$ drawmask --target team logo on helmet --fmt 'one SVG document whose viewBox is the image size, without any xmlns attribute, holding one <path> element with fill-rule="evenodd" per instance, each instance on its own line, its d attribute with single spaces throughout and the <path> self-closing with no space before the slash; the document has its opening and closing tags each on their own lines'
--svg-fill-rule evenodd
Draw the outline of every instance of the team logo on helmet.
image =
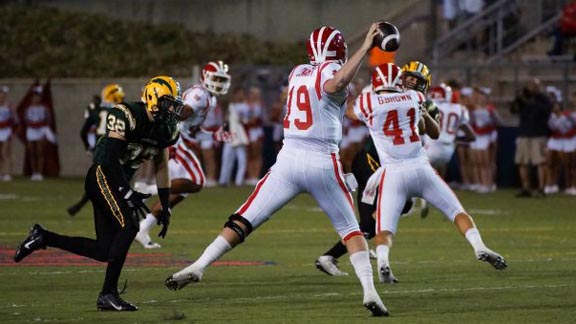
<svg viewBox="0 0 576 324">
<path fill-rule="evenodd" d="M 376 67 L 373 72 L 371 78 L 372 88 L 374 92 L 383 91 L 387 91 L 402 92 L 402 72 L 399 67 L 392 63 L 386 63 Z"/>
<path fill-rule="evenodd" d="M 147 110 L 151 112 L 155 120 L 161 121 L 170 118 L 174 118 L 181 119 L 181 115 L 183 107 L 183 103 L 181 97 L 181 92 L 179 83 L 175 81 L 172 77 L 166 76 L 158 76 L 149 80 L 145 85 L 141 100 L 145 103 Z"/>
<path fill-rule="evenodd" d="M 341 32 L 332 27 L 324 26 L 313 31 L 310 35 L 309 40 L 307 43 L 307 51 L 310 63 L 313 65 L 317 65 L 327 61 L 337 61 L 341 64 L 345 63 L 347 59 L 347 45 Z"/>
</svg>

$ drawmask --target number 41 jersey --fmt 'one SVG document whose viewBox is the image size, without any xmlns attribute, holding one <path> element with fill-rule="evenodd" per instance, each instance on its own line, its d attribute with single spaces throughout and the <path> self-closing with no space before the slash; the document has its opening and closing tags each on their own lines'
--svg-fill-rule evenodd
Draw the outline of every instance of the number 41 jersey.
<svg viewBox="0 0 576 324">
<path fill-rule="evenodd" d="M 409 90 L 405 92 L 400 92 L 376 94 L 374 92 L 362 93 L 357 99 L 354 106 L 354 112 L 356 116 L 368 126 L 379 156 L 381 164 L 394 163 L 401 162 L 409 159 L 418 158 L 426 159 L 426 155 L 422 145 L 420 137 L 418 133 L 418 122 L 421 116 L 420 107 L 425 100 L 424 95 L 419 92 L 413 90 Z"/>
<path fill-rule="evenodd" d="M 324 92 L 324 84 L 333 77 L 342 66 L 336 62 L 330 61 L 316 66 L 305 64 L 295 67 L 291 73 L 289 79 L 287 106 L 287 111 L 283 122 L 285 138 L 284 145 L 293 148 L 331 153 L 338 152 L 338 145 L 342 138 L 342 121 L 348 89 L 343 90 L 334 94 L 328 94 Z"/>
</svg>

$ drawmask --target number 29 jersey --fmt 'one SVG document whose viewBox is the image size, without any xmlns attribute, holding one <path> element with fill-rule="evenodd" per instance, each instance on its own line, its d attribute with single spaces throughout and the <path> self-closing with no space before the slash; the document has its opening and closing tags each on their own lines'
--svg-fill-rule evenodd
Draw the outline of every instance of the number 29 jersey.
<svg viewBox="0 0 576 324">
<path fill-rule="evenodd" d="M 411 159 L 427 159 L 418 132 L 418 122 L 421 117 L 420 107 L 425 99 L 422 93 L 412 90 L 402 92 L 377 94 L 371 91 L 360 95 L 354 105 L 354 114 L 369 127 L 381 164 L 397 163 Z"/>
<path fill-rule="evenodd" d="M 342 138 L 342 121 L 345 110 L 345 105 L 348 93 L 348 88 L 334 94 L 327 94 L 323 89 L 325 83 L 332 78 L 341 67 L 337 62 L 329 61 L 316 66 L 307 64 L 303 64 L 294 68 L 290 75 L 289 80 L 286 114 L 283 121 L 285 139 L 284 146 L 301 149 L 331 153 L 338 152 L 338 145 Z"/>
</svg>

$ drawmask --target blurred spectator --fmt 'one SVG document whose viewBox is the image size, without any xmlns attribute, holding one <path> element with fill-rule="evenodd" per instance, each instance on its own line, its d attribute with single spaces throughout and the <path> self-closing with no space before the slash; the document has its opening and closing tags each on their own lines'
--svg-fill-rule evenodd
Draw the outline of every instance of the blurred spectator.
<svg viewBox="0 0 576 324">
<path fill-rule="evenodd" d="M 248 151 L 248 159 L 247 178 L 246 183 L 249 185 L 256 185 L 260 177 L 262 166 L 262 149 L 264 132 L 263 131 L 263 114 L 265 109 L 260 88 L 256 87 L 252 87 L 248 90 L 248 94 L 246 102 L 248 107 L 248 115 L 244 121 L 245 126 L 246 125 L 249 138 Z"/>
<path fill-rule="evenodd" d="M 6 86 L 1 86 L 0 89 L 0 181 L 12 181 L 11 172 L 11 146 L 12 132 L 16 122 L 16 115 L 13 107 L 8 101 L 9 88 Z"/>
<path fill-rule="evenodd" d="M 52 117 L 48 108 L 42 102 L 42 88 L 38 86 L 34 89 L 30 105 L 24 109 L 25 111 L 23 125 L 26 130 L 26 134 L 27 148 L 29 153 L 31 170 L 32 170 L 31 180 L 36 181 L 43 181 L 44 152 L 46 141 L 54 142 L 55 140 L 54 135 L 50 129 L 51 119 Z"/>
<path fill-rule="evenodd" d="M 566 183 L 566 187 L 565 194 L 572 195 L 576 196 L 576 108 L 576 92 L 573 92 L 571 97 L 570 104 L 571 109 L 567 109 L 565 113 L 569 120 L 571 125 L 571 128 L 567 136 L 567 160 Z"/>
<path fill-rule="evenodd" d="M 270 121 L 273 126 L 273 135 L 274 151 L 276 155 L 282 146 L 283 134 L 283 119 L 286 113 L 286 109 L 288 90 L 288 86 L 282 86 L 280 94 L 277 101 L 272 104 L 270 112 Z"/>
<path fill-rule="evenodd" d="M 553 44 L 552 48 L 548 53 L 548 55 L 561 55 L 565 53 L 565 43 L 566 39 L 576 36 L 576 1 L 572 1 L 572 2 L 565 4 L 562 10 L 562 14 L 560 19 L 559 24 L 552 33 L 553 40 Z"/>
<path fill-rule="evenodd" d="M 552 105 L 552 112 L 548 121 L 548 125 L 551 131 L 551 135 L 547 142 L 547 180 L 544 190 L 546 194 L 551 194 L 559 192 L 558 181 L 561 168 L 565 167 L 567 164 L 567 155 L 566 151 L 570 148 L 566 147 L 569 143 L 567 136 L 572 127 L 568 117 L 564 114 L 562 105 L 556 92 L 553 87 L 547 87 L 547 92 L 550 98 Z"/>
<path fill-rule="evenodd" d="M 537 196 L 545 196 L 544 189 L 546 177 L 546 143 L 549 130 L 547 123 L 551 113 L 552 107 L 551 103 L 547 95 L 542 92 L 539 79 L 534 78 L 528 86 L 524 87 L 511 104 L 511 112 L 519 116 L 518 136 L 516 143 L 515 163 L 518 165 L 522 188 L 521 192 L 516 196 L 521 197 L 528 197 L 532 196 L 530 180 L 530 165 L 536 166 L 538 171 L 538 189 Z"/>
<path fill-rule="evenodd" d="M 215 150 L 218 142 L 214 141 L 213 136 L 210 134 L 203 132 L 198 137 L 202 154 L 202 164 L 206 173 L 206 178 L 205 187 L 215 187 L 217 183 L 216 171 L 217 173 L 217 162 Z M 202 125 L 202 128 L 211 131 L 215 131 L 219 129 L 223 122 L 223 116 L 222 109 L 218 103 L 215 108 L 208 111 L 206 118 Z"/>
<path fill-rule="evenodd" d="M 234 184 L 239 187 L 243 184 L 247 166 L 247 148 L 249 141 L 248 134 L 245 129 L 242 116 L 247 116 L 248 108 L 245 98 L 244 90 L 241 87 L 234 90 L 232 99 L 228 107 L 227 114 L 227 118 L 232 136 L 232 141 L 224 143 L 222 154 L 222 162 L 219 180 L 219 185 L 224 186 L 228 185 L 234 166 L 235 160 L 237 163 L 236 174 L 234 178 Z"/>
<path fill-rule="evenodd" d="M 467 142 L 457 141 L 456 149 L 461 181 L 461 189 L 470 190 L 474 188 L 473 167 L 473 163 L 471 159 L 471 154 L 470 143 Z M 465 114 L 470 115 L 470 111 L 472 107 L 472 96 L 473 90 L 469 87 L 464 87 L 459 92 L 459 100 L 454 103 L 461 103 L 465 108 Z M 466 137 L 464 131 L 459 129 L 456 134 L 457 138 Z"/>
<path fill-rule="evenodd" d="M 487 193 L 495 190 L 493 166 L 494 167 L 490 150 L 490 146 L 492 142 L 494 132 L 498 123 L 494 108 L 488 104 L 487 94 L 480 88 L 474 88 L 472 96 L 473 105 L 472 103 L 470 114 L 471 124 L 477 139 L 470 144 L 472 161 L 473 163 L 475 182 L 477 185 L 476 191 L 482 193 Z"/>
<path fill-rule="evenodd" d="M 443 19 L 442 28 L 442 34 L 444 34 L 452 29 L 456 26 L 458 13 L 459 12 L 459 8 L 458 4 L 459 0 L 439 0 L 438 2 L 439 6 L 439 10 Z"/>
</svg>

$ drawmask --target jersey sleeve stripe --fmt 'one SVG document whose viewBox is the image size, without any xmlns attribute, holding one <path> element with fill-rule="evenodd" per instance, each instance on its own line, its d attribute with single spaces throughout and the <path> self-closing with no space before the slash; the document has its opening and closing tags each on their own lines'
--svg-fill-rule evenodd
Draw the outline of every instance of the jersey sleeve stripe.
<svg viewBox="0 0 576 324">
<path fill-rule="evenodd" d="M 371 100 L 371 96 L 369 92 L 365 94 L 366 96 L 367 106 L 369 115 L 368 117 L 368 121 L 371 127 L 373 123 L 373 112 Z"/>
<path fill-rule="evenodd" d="M 316 92 L 318 100 L 320 100 L 322 96 L 322 88 L 323 84 L 321 84 L 322 74 L 323 69 L 331 63 L 329 62 L 325 62 L 318 67 L 317 71 L 315 87 Z"/>
</svg>

